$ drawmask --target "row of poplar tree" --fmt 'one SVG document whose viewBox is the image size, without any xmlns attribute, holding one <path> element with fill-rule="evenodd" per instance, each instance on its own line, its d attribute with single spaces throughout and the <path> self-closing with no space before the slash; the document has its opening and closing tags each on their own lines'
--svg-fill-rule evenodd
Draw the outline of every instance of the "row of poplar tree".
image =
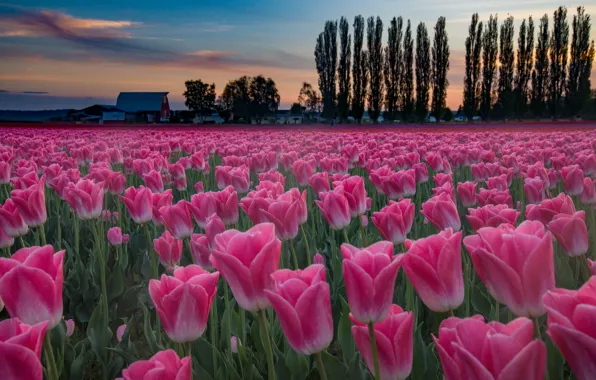
<svg viewBox="0 0 596 380">
<path fill-rule="evenodd" d="M 577 117 L 590 97 L 590 77 L 594 53 L 594 41 L 590 41 L 591 19 L 580 6 L 573 17 L 571 43 L 566 7 L 560 7 L 554 12 L 551 29 L 546 13 L 540 20 L 536 37 L 532 17 L 523 20 L 519 29 L 516 54 L 514 47 L 514 19 L 510 15 L 499 27 L 497 16 L 491 15 L 485 26 L 478 18 L 478 14 L 473 14 L 466 42 L 463 111 L 469 120 L 480 115 L 484 120 L 532 117 Z M 345 119 L 350 116 L 359 121 L 367 109 L 372 120 L 377 120 L 382 113 L 392 120 L 424 121 L 430 111 L 439 121 L 446 110 L 446 101 L 450 52 L 445 17 L 440 17 L 435 25 L 432 45 L 426 24 L 421 21 L 416 28 L 415 45 L 410 19 L 404 24 L 402 17 L 394 17 L 389 23 L 387 43 L 383 44 L 383 22 L 380 18 L 356 16 L 351 34 L 348 20 L 343 17 L 338 21 L 327 21 L 316 42 L 315 59 L 325 117 Z"/>
</svg>

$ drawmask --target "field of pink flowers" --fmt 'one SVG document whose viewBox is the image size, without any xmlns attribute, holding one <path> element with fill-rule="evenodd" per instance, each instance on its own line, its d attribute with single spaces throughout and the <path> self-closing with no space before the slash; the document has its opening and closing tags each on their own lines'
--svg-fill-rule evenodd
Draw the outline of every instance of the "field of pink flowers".
<svg viewBox="0 0 596 380">
<path fill-rule="evenodd" d="M 0 128 L 0 380 L 115 379 L 216 380 L 409 379 L 596 380 L 596 275 L 596 218 L 596 130 L 454 130 L 414 132 L 376 129 L 316 131 L 312 130 L 66 129 Z"/>
</svg>

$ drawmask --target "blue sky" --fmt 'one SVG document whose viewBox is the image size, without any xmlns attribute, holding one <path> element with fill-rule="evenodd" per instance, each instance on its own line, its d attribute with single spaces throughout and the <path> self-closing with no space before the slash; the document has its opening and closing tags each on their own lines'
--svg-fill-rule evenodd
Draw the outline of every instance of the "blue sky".
<svg viewBox="0 0 596 380">
<path fill-rule="evenodd" d="M 129 0 L 92 2 L 71 0 L 49 1 L 20 0 L 18 4 L 0 3 L 0 49 L 3 53 L 0 63 L 0 109 L 35 109 L 82 106 L 95 103 L 114 103 L 119 91 L 170 91 L 170 99 L 175 109 L 183 106 L 182 94 L 185 80 L 199 78 L 215 84 L 220 92 L 226 82 L 241 75 L 264 75 L 272 77 L 277 83 L 285 107 L 296 100 L 301 82 L 308 81 L 316 85 L 317 76 L 313 56 L 314 43 L 326 20 L 346 16 L 352 22 L 354 15 L 380 15 L 386 26 L 392 17 L 401 15 L 415 26 L 418 22 L 426 22 L 430 32 L 439 16 L 446 16 L 451 50 L 450 86 L 448 104 L 455 109 L 461 102 L 464 42 L 471 14 L 478 11 L 481 19 L 487 19 L 490 14 L 498 13 L 501 20 L 511 13 L 515 18 L 517 27 L 523 18 L 533 14 L 535 21 L 545 13 L 551 14 L 558 5 L 567 5 L 571 16 L 578 4 L 543 0 L 455 1 L 426 0 L 410 1 L 388 0 L 320 0 L 284 1 L 261 0 L 247 1 L 177 1 Z M 593 19 L 596 6 L 585 4 Z"/>
</svg>

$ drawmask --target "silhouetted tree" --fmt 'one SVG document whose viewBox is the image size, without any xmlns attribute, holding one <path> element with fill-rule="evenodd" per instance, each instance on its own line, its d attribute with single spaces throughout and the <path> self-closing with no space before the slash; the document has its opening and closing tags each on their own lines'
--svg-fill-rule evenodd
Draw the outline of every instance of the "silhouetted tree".
<svg viewBox="0 0 596 380">
<path fill-rule="evenodd" d="M 496 67 L 498 48 L 498 28 L 497 30 L 498 17 L 491 15 L 482 37 L 483 53 L 483 68 L 482 89 L 481 98 L 482 96 L 481 111 L 482 116 L 486 121 L 490 116 L 493 98 L 493 89 Z"/>
<path fill-rule="evenodd" d="M 548 52 L 550 43 L 548 28 L 549 20 L 548 15 L 545 14 L 541 19 L 538 34 L 535 56 L 535 63 L 532 75 L 531 109 L 536 117 L 541 117 L 545 109 L 545 103 L 547 98 L 548 90 L 549 64 Z"/>
<path fill-rule="evenodd" d="M 215 109 L 215 103 L 216 97 L 215 88 L 215 84 L 208 84 L 201 81 L 203 80 L 189 80 L 185 82 L 186 91 L 182 94 L 185 98 L 185 104 L 188 109 L 196 112 L 201 120 Z"/>
<path fill-rule="evenodd" d="M 391 21 L 388 31 L 388 41 L 385 49 L 384 72 L 386 95 L 385 102 L 388 113 L 391 120 L 396 120 L 398 108 L 400 102 L 401 78 L 401 64 L 403 57 L 402 47 L 403 21 L 401 17 L 396 18 L 394 17 Z"/>
<path fill-rule="evenodd" d="M 446 98 L 449 82 L 447 78 L 447 73 L 449 69 L 449 59 L 450 53 L 448 41 L 448 37 L 445 23 L 446 21 L 444 17 L 439 17 L 435 27 L 434 40 L 432 50 L 432 84 L 433 88 L 432 97 L 432 109 L 436 116 L 437 123 L 439 123 L 446 105 Z"/>
<path fill-rule="evenodd" d="M 381 113 L 383 100 L 383 51 L 382 44 L 383 24 L 380 17 L 376 17 L 376 24 L 374 17 L 369 17 L 367 23 L 367 35 L 368 57 L 368 62 L 370 79 L 370 83 L 368 95 L 368 109 L 370 118 L 376 123 Z"/>
<path fill-rule="evenodd" d="M 499 64 L 498 95 L 498 100 L 497 100 L 500 111 L 502 117 L 506 119 L 510 118 L 512 109 L 513 99 L 514 60 L 514 46 L 513 48 L 514 33 L 513 16 L 509 16 L 503 23 L 500 30 L 499 49 Z"/>
<path fill-rule="evenodd" d="M 349 113 L 350 97 L 350 79 L 351 57 L 351 37 L 349 34 L 349 25 L 346 18 L 342 16 L 339 26 L 340 54 L 338 68 L 338 85 L 339 89 L 338 98 L 338 107 L 339 117 L 343 120 L 347 119 Z"/>
<path fill-rule="evenodd" d="M 478 22 L 478 14 L 474 13 L 471 22 L 469 29 L 469 34 L 466 40 L 465 45 L 466 49 L 465 62 L 464 92 L 463 99 L 463 110 L 468 120 L 472 121 L 477 112 L 480 103 L 481 95 L 480 76 L 481 62 L 480 57 L 482 49 L 482 22 Z"/>
<path fill-rule="evenodd" d="M 415 110 L 418 121 L 423 122 L 426 118 L 428 111 L 428 106 L 429 98 L 431 69 L 430 66 L 430 42 L 426 26 L 422 21 L 417 27 L 416 44 L 416 106 Z"/>
<path fill-rule="evenodd" d="M 230 113 L 234 120 L 243 119 L 249 122 L 251 115 L 251 100 L 249 90 L 251 78 L 246 75 L 235 80 L 232 80 L 227 83 L 222 94 L 220 105 L 225 111 Z"/>
<path fill-rule="evenodd" d="M 310 83 L 305 82 L 304 81 L 299 93 L 298 102 L 301 106 L 305 107 L 307 112 L 312 113 L 316 113 L 321 112 L 322 102 L 321 96 L 317 92 Z"/>
<path fill-rule="evenodd" d="M 400 87 L 401 89 L 401 107 L 403 120 L 408 121 L 414 112 L 414 70 L 413 66 L 414 56 L 414 42 L 412 36 L 411 25 L 410 20 L 408 20 L 404 38 L 404 44 L 403 59 L 401 60 L 400 71 L 402 74 L 402 78 Z"/>
<path fill-rule="evenodd" d="M 260 123 L 263 117 L 275 114 L 279 106 L 280 98 L 275 82 L 270 78 L 266 78 L 260 74 L 259 76 L 253 77 L 249 86 L 249 92 L 251 107 L 251 116 L 257 120 L 257 123 Z"/>
<path fill-rule="evenodd" d="M 521 118 L 526 113 L 529 94 L 528 83 L 530 79 L 533 65 L 534 35 L 534 25 L 532 17 L 530 16 L 526 25 L 525 18 L 522 22 L 519 33 L 518 42 L 517 59 L 514 94 L 515 112 L 518 118 Z"/>
<path fill-rule="evenodd" d="M 355 17 L 353 26 L 354 32 L 353 73 L 352 110 L 353 118 L 359 121 L 361 120 L 364 112 L 366 91 L 367 89 L 366 83 L 367 67 L 363 53 L 364 31 L 365 20 L 361 15 Z"/>
<path fill-rule="evenodd" d="M 290 109 L 290 113 L 295 115 L 302 114 L 302 106 L 298 103 L 293 103 Z"/>
<path fill-rule="evenodd" d="M 590 78 L 593 60 L 594 60 L 594 41 L 590 42 L 590 37 L 591 23 L 590 16 L 586 15 L 583 7 L 577 7 L 577 15 L 574 15 L 572 26 L 573 32 L 570 57 L 569 74 L 566 91 L 566 100 L 568 110 L 571 116 L 576 116 L 590 97 Z"/>
<path fill-rule="evenodd" d="M 567 9 L 561 6 L 554 12 L 553 19 L 553 29 L 551 37 L 549 53 L 550 57 L 549 96 L 549 102 L 551 109 L 551 115 L 554 119 L 558 117 L 560 103 L 566 83 L 566 76 L 568 52 L 569 26 L 567 20 Z"/>
<path fill-rule="evenodd" d="M 319 87 L 323 100 L 323 114 L 329 119 L 335 119 L 336 91 L 336 80 L 337 58 L 337 22 L 333 21 L 326 21 L 324 32 L 319 35 L 315 50 L 315 61 L 319 78 Z"/>
</svg>

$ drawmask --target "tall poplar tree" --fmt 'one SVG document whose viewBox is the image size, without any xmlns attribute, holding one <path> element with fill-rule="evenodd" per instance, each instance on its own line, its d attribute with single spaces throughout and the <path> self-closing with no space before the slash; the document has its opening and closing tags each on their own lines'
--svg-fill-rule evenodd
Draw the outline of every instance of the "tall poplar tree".
<svg viewBox="0 0 596 380">
<path fill-rule="evenodd" d="M 364 64 L 365 57 L 363 54 L 364 28 L 365 19 L 360 15 L 355 17 L 353 26 L 354 34 L 353 61 L 353 73 L 352 77 L 353 81 L 352 100 L 352 114 L 355 120 L 361 121 L 364 111 L 366 91 L 367 87 L 366 82 L 367 69 L 366 64 Z"/>
<path fill-rule="evenodd" d="M 414 58 L 414 42 L 412 37 L 412 33 L 410 20 L 408 20 L 406 30 L 404 35 L 403 52 L 403 58 L 400 65 L 400 71 L 402 74 L 402 78 L 400 86 L 402 99 L 401 102 L 402 117 L 404 121 L 408 121 L 411 117 L 414 111 L 414 70 L 413 66 Z"/>
<path fill-rule="evenodd" d="M 590 96 L 590 78 L 593 60 L 594 60 L 594 41 L 590 42 L 590 37 L 591 23 L 590 16 L 586 15 L 583 7 L 577 7 L 577 15 L 574 15 L 572 26 L 573 33 L 571 45 L 569 72 L 566 91 L 566 98 L 567 108 L 571 116 L 577 116 Z"/>
<path fill-rule="evenodd" d="M 548 52 L 550 43 L 549 38 L 549 33 L 548 29 L 549 25 L 549 19 L 546 13 L 540 20 L 535 57 L 534 69 L 532 73 L 531 109 L 533 114 L 538 118 L 542 116 L 545 110 L 545 106 L 548 92 L 549 62 Z"/>
<path fill-rule="evenodd" d="M 464 92 L 463 99 L 463 110 L 468 120 L 472 121 L 478 110 L 481 97 L 480 72 L 481 66 L 482 37 L 483 23 L 478 21 L 478 13 L 473 14 L 465 44 L 466 51 L 465 60 Z"/>
<path fill-rule="evenodd" d="M 351 49 L 351 36 L 349 33 L 349 25 L 346 17 L 341 17 L 339 25 L 339 32 L 340 48 L 338 70 L 337 74 L 338 78 L 338 112 L 341 120 L 346 120 L 349 114 L 350 94 L 350 87 Z"/>
<path fill-rule="evenodd" d="M 319 77 L 319 87 L 323 100 L 323 114 L 327 119 L 335 119 L 336 91 L 337 48 L 337 21 L 326 21 L 324 32 L 319 35 L 315 49 L 315 61 Z"/>
<path fill-rule="evenodd" d="M 428 111 L 431 72 L 430 61 L 430 41 L 425 23 L 421 22 L 417 27 L 416 42 L 416 101 L 415 110 L 418 122 L 422 122 L 426 119 Z"/>
<path fill-rule="evenodd" d="M 492 94 L 496 69 L 496 65 L 498 49 L 498 30 L 497 25 L 499 17 L 491 15 L 487 25 L 483 33 L 482 41 L 483 49 L 483 67 L 481 112 L 482 117 L 487 120 L 490 116 L 493 98 Z"/>
<path fill-rule="evenodd" d="M 514 38 L 514 18 L 510 15 L 503 23 L 500 28 L 499 51 L 499 61 L 498 98 L 498 103 L 501 116 L 508 120 L 511 116 L 513 101 L 514 58 L 514 48 L 513 44 Z"/>
<path fill-rule="evenodd" d="M 566 84 L 568 53 L 569 27 L 567 20 L 567 9 L 561 6 L 554 12 L 553 19 L 553 29 L 551 37 L 549 53 L 550 59 L 549 94 L 549 102 L 552 118 L 558 118 L 560 111 L 561 101 Z"/>
<path fill-rule="evenodd" d="M 368 96 L 368 109 L 370 118 L 376 123 L 382 111 L 383 99 L 383 50 L 382 44 L 383 24 L 381 18 L 377 16 L 376 21 L 374 17 L 369 17 L 367 23 L 368 64 L 369 68 L 370 82 Z"/>
<path fill-rule="evenodd" d="M 531 15 L 526 22 L 525 18 L 521 23 L 518 39 L 518 45 L 516 67 L 514 98 L 514 105 L 516 117 L 521 118 L 526 113 L 529 94 L 528 83 L 530 79 L 533 65 L 534 35 L 534 24 Z"/>
<path fill-rule="evenodd" d="M 432 84 L 433 88 L 432 95 L 432 109 L 438 123 L 439 123 L 446 105 L 446 98 L 449 82 L 447 78 L 447 73 L 449 69 L 449 59 L 450 53 L 446 28 L 446 21 L 444 17 L 439 17 L 434 30 L 434 38 L 432 50 Z"/>
<path fill-rule="evenodd" d="M 401 64 L 403 57 L 402 47 L 403 21 L 402 17 L 394 18 L 391 21 L 388 30 L 388 41 L 385 49 L 384 72 L 386 94 L 385 101 L 386 106 L 389 116 L 393 121 L 396 118 L 401 96 Z"/>
</svg>

